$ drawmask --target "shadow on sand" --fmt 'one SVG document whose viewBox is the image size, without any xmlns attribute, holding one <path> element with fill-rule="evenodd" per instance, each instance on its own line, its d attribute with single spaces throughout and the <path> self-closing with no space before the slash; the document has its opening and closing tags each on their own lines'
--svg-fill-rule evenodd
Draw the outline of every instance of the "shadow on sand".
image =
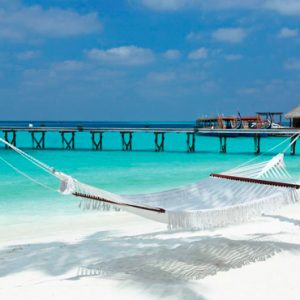
<svg viewBox="0 0 300 300">
<path fill-rule="evenodd" d="M 117 236 L 111 231 L 103 231 L 86 237 L 77 243 L 72 244 L 59 242 L 40 243 L 10 246 L 0 250 L 0 277 L 28 270 L 39 270 L 51 276 L 66 275 L 65 280 L 78 280 L 83 277 L 94 276 L 104 278 L 114 278 L 122 284 L 124 280 L 133 282 L 137 286 L 163 297 L 164 294 L 178 296 L 178 293 L 184 295 L 186 299 L 203 299 L 190 288 L 188 280 L 197 280 L 221 271 L 227 271 L 235 268 L 239 268 L 257 261 L 263 261 L 283 251 L 300 251 L 300 245 L 280 242 L 261 241 L 256 238 L 244 240 L 233 240 L 219 236 L 211 237 L 173 238 L 171 233 L 162 232 L 158 233 L 133 236 Z M 75 269 L 79 270 L 73 277 L 65 273 Z M 152 287 L 160 284 L 164 286 L 156 292 Z M 176 284 L 180 283 L 180 287 Z"/>
<path fill-rule="evenodd" d="M 73 279 L 91 275 L 96 275 L 108 277 L 115 277 L 130 276 L 136 280 L 159 281 L 169 281 L 201 279 L 209 275 L 213 275 L 220 271 L 227 271 L 234 268 L 238 268 L 257 261 L 262 261 L 282 251 L 300 251 L 300 245 L 279 242 L 261 241 L 255 239 L 239 240 L 232 240 L 227 238 L 215 236 L 216 237 L 172 238 L 171 234 L 165 239 L 160 238 L 163 233 L 148 234 L 133 236 L 116 236 L 109 231 L 102 231 L 89 236 L 75 244 L 71 244 L 60 242 L 40 243 L 9 246 L 0 251 L 0 277 L 6 276 L 12 273 L 28 270 L 39 270 L 54 276 L 63 274 L 74 268 L 78 267 L 78 274 Z"/>
</svg>

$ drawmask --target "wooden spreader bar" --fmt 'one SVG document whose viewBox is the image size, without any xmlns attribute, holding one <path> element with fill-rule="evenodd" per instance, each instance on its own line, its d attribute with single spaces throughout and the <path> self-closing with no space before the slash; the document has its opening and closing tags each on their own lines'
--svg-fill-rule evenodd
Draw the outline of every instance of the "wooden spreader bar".
<svg viewBox="0 0 300 300">
<path fill-rule="evenodd" d="M 109 200 L 99 197 L 87 194 L 77 192 L 73 192 L 75 193 L 71 193 L 75 196 L 89 199 L 99 201 L 110 204 L 120 206 L 124 206 L 136 208 L 159 213 L 165 213 L 166 211 L 165 209 L 161 208 L 153 208 L 137 205 L 124 203 L 120 203 Z"/>
<path fill-rule="evenodd" d="M 281 187 L 292 188 L 296 189 L 300 189 L 300 185 L 296 184 L 288 183 L 273 181 L 264 180 L 251 178 L 235 176 L 222 174 L 213 173 L 209 176 L 214 177 L 221 178 L 230 180 L 243 182 L 254 183 L 263 185 L 267 185 Z"/>
</svg>

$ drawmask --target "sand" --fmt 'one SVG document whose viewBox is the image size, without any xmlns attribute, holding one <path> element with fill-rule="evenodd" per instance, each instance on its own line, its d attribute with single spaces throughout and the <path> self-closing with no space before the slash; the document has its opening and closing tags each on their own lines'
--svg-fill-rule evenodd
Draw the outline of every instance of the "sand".
<svg viewBox="0 0 300 300">
<path fill-rule="evenodd" d="M 113 299 L 300 299 L 300 204 L 286 207 L 271 215 L 264 216 L 249 223 L 206 231 L 182 232 L 169 232 L 165 226 L 124 212 L 112 212 L 82 213 L 77 216 L 58 217 L 4 226 L 0 227 L 0 299 Z"/>
</svg>

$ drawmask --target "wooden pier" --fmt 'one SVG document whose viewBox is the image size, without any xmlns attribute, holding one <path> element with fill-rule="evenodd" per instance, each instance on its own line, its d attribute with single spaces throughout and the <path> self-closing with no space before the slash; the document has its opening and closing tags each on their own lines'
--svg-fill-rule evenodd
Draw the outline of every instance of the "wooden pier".
<svg viewBox="0 0 300 300">
<path fill-rule="evenodd" d="M 195 152 L 196 149 L 195 146 L 196 139 L 195 134 L 196 136 L 195 132 L 191 133 L 192 132 L 187 132 L 187 152 Z"/>
<path fill-rule="evenodd" d="M 156 152 L 160 152 L 164 151 L 165 147 L 165 132 L 154 132 L 155 136 L 155 150 Z"/>
<path fill-rule="evenodd" d="M 5 141 L 6 141 L 14 146 L 16 146 L 16 131 L 14 129 L 8 130 L 10 129 L 5 129 L 3 130 L 4 136 Z M 9 148 L 6 144 L 5 147 L 7 149 Z"/>
<path fill-rule="evenodd" d="M 68 150 L 74 150 L 75 148 L 75 135 L 76 131 L 74 130 L 60 130 L 59 133 L 60 131 L 62 142 L 62 148 Z"/>
<path fill-rule="evenodd" d="M 219 153 L 226 153 L 228 140 L 232 138 L 249 138 L 253 139 L 254 145 L 254 154 L 259 154 L 261 150 L 261 142 L 262 138 L 283 137 L 290 137 L 291 141 L 295 141 L 296 137 L 300 134 L 300 130 L 290 128 L 286 129 L 218 129 L 177 128 L 150 128 L 146 127 L 138 128 L 108 128 L 70 127 L 66 128 L 50 127 L 36 127 L 32 128 L 24 127 L 0 127 L 0 135 L 8 142 L 18 147 L 17 138 L 18 133 L 27 132 L 31 135 L 32 145 L 32 149 L 40 149 L 38 150 L 50 149 L 46 143 L 46 136 L 50 131 L 61 135 L 61 149 L 68 150 L 72 150 L 76 149 L 76 136 L 84 132 L 90 133 L 91 140 L 90 149 L 101 152 L 104 148 L 104 138 L 105 134 L 115 132 L 120 133 L 120 149 L 123 151 L 130 151 L 134 150 L 134 133 L 145 133 L 154 135 L 153 151 L 157 152 L 161 152 L 165 151 L 165 147 L 167 140 L 167 135 L 170 133 L 186 134 L 186 152 L 193 153 L 197 151 L 196 146 L 196 137 L 207 136 L 215 137 L 219 139 L 220 144 Z M 295 156 L 296 150 L 296 141 L 291 145 L 290 154 Z"/>
<path fill-rule="evenodd" d="M 133 132 L 131 131 L 121 131 L 120 134 L 121 132 L 122 144 L 122 150 L 125 151 L 132 151 L 132 140 Z"/>
<path fill-rule="evenodd" d="M 92 138 L 92 149 L 95 150 L 101 150 L 102 152 L 103 148 L 103 132 L 101 131 L 90 131 Z"/>
<path fill-rule="evenodd" d="M 45 137 L 46 131 L 39 131 L 37 132 L 33 131 L 31 132 L 32 142 L 32 148 L 35 149 L 45 149 Z"/>
</svg>

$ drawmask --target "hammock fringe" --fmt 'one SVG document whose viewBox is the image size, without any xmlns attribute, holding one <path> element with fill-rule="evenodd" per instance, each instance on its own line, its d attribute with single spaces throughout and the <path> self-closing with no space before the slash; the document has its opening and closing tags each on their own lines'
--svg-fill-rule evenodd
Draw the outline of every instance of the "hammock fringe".
<svg viewBox="0 0 300 300">
<path fill-rule="evenodd" d="M 120 211 L 121 209 L 100 201 L 81 198 L 78 204 L 78 207 L 84 211 L 86 210 L 105 211 Z"/>
<path fill-rule="evenodd" d="M 248 222 L 251 220 L 264 214 L 271 213 L 283 207 L 284 206 L 300 202 L 300 194 L 299 190 L 290 190 L 287 192 L 280 193 L 264 198 L 263 199 L 242 205 L 238 205 L 219 209 L 215 209 L 191 212 L 168 212 L 168 228 L 172 230 L 185 229 L 198 230 L 202 230 L 238 224 Z"/>
<path fill-rule="evenodd" d="M 252 219 L 281 208 L 286 205 L 300 202 L 300 185 L 294 183 L 284 164 L 284 152 L 299 138 L 300 134 L 295 134 L 292 142 L 280 153 L 269 160 L 254 164 L 249 161 L 233 169 L 185 186 L 161 192 L 136 195 L 119 195 L 97 188 L 82 183 L 68 175 L 57 171 L 0 138 L 0 142 L 8 146 L 33 164 L 49 174 L 59 179 L 61 184 L 59 192 L 66 195 L 73 195 L 81 197 L 79 208 L 105 211 L 110 210 L 124 210 L 158 222 L 166 223 L 171 230 L 186 229 L 206 229 L 231 225 L 250 221 Z M 38 182 L 2 158 L 5 163 L 30 180 L 39 184 Z M 282 142 L 271 149 L 277 148 Z"/>
<path fill-rule="evenodd" d="M 289 182 L 278 181 L 283 178 L 291 178 L 285 167 L 283 154 L 281 152 L 270 160 L 253 165 L 238 168 L 219 174 L 213 174 L 208 178 L 196 183 L 166 191 L 154 193 L 137 195 L 119 195 L 84 184 L 65 174 L 56 172 L 56 176 L 61 179 L 60 193 L 71 194 L 81 197 L 80 207 L 84 210 L 88 209 L 104 211 L 115 210 L 123 210 L 160 222 L 166 223 L 170 230 L 186 229 L 191 230 L 202 230 L 247 222 L 266 213 L 271 213 L 284 206 L 300 201 L 300 192 L 299 185 Z"/>
</svg>

